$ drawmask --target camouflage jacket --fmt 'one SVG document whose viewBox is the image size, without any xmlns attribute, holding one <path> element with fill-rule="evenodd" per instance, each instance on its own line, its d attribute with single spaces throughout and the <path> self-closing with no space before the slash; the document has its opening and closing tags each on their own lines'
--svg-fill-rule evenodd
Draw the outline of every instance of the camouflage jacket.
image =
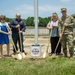
<svg viewBox="0 0 75 75">
<path fill-rule="evenodd" d="M 68 14 L 65 18 L 62 16 L 59 21 L 59 25 L 60 23 L 59 27 L 59 31 L 61 34 L 64 23 L 68 24 L 68 27 L 65 27 L 64 34 L 73 34 L 73 28 L 75 24 L 74 22 L 74 18 L 72 16 L 68 16 Z"/>
</svg>

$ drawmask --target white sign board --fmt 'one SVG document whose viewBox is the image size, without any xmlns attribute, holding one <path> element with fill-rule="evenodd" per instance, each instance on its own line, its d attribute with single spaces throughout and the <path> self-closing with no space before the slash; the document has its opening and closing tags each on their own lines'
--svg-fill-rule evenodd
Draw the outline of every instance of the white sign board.
<svg viewBox="0 0 75 75">
<path fill-rule="evenodd" d="M 34 56 L 40 56 L 41 51 L 40 53 L 41 50 L 41 46 L 39 45 L 31 45 L 30 49 L 30 53 L 32 54 L 29 55 Z"/>
</svg>

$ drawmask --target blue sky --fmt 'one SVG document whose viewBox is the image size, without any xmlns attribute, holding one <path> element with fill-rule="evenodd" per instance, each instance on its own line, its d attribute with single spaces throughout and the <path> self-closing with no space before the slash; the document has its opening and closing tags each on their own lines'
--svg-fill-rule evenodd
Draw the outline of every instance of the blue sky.
<svg viewBox="0 0 75 75">
<path fill-rule="evenodd" d="M 15 14 L 18 13 L 20 13 L 22 16 L 22 18 L 26 19 L 26 18 L 30 16 L 30 17 L 33 16 L 34 16 L 34 0 L 0 0 L 0 15 L 6 15 L 6 16 L 11 18 L 15 18 Z M 38 10 L 39 13 L 37 14 L 41 17 L 46 17 L 51 16 L 53 12 L 57 12 L 59 17 L 61 16 L 61 12 L 60 9 L 64 7 L 66 7 L 68 11 L 67 13 L 70 15 L 70 14 L 74 14 L 75 12 L 75 0 L 38 0 L 38 6 L 39 12 Z"/>
</svg>

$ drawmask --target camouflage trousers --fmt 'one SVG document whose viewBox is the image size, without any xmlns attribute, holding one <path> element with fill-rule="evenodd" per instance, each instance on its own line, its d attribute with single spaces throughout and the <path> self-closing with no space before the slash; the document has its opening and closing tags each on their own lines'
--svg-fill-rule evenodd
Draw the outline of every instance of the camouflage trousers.
<svg viewBox="0 0 75 75">
<path fill-rule="evenodd" d="M 74 51 L 73 40 L 73 35 L 71 34 L 63 34 L 61 42 L 62 44 L 64 54 L 67 54 L 67 47 L 69 49 L 69 53 L 73 55 Z"/>
</svg>

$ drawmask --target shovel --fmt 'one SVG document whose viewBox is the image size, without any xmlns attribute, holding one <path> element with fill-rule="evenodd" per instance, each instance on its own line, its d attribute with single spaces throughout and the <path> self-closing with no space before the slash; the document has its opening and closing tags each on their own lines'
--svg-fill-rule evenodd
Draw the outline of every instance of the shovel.
<svg viewBox="0 0 75 75">
<path fill-rule="evenodd" d="M 52 33 L 52 31 L 51 29 L 50 35 L 48 39 L 48 43 L 47 48 L 43 54 L 43 58 L 47 58 L 46 57 L 48 53 L 49 46 Z"/>
<path fill-rule="evenodd" d="M 20 60 L 22 59 L 22 57 L 19 53 L 16 58 L 16 55 L 12 55 L 12 57 Z M 13 44 L 15 51 L 16 49 L 16 48 L 11 35 L 10 35 L 12 43 L 12 46 Z"/>
<path fill-rule="evenodd" d="M 63 26 L 61 36 L 58 41 L 58 42 L 54 51 L 54 55 L 53 53 L 52 58 L 55 58 L 56 57 L 55 54 L 60 42 L 65 28 L 65 26 Z"/>
<path fill-rule="evenodd" d="M 21 37 L 21 33 L 20 33 L 19 34 L 20 41 L 21 51 L 20 53 L 23 59 L 24 58 L 26 57 L 23 51 L 23 54 L 22 51 L 22 42 Z M 18 29 L 19 32 L 20 32 L 20 26 Z"/>
<path fill-rule="evenodd" d="M 12 57 L 17 59 L 20 60 L 22 59 L 21 53 L 20 55 L 19 53 L 15 55 L 12 55 Z M 15 51 L 16 49 L 15 44 L 14 43 L 12 38 L 12 40 L 12 46 L 13 44 Z M 12 37 L 11 35 L 11 39 Z"/>
<path fill-rule="evenodd" d="M 18 59 L 19 60 L 23 59 L 22 58 L 21 54 L 18 53 L 17 55 L 12 55 L 12 57 Z M 13 44 L 15 51 L 16 49 L 16 48 L 11 35 L 10 36 L 12 41 L 12 46 Z M 8 32 L 9 32 L 8 26 L 7 28 Z M 10 30 L 11 30 L 11 29 L 10 28 Z"/>
</svg>

